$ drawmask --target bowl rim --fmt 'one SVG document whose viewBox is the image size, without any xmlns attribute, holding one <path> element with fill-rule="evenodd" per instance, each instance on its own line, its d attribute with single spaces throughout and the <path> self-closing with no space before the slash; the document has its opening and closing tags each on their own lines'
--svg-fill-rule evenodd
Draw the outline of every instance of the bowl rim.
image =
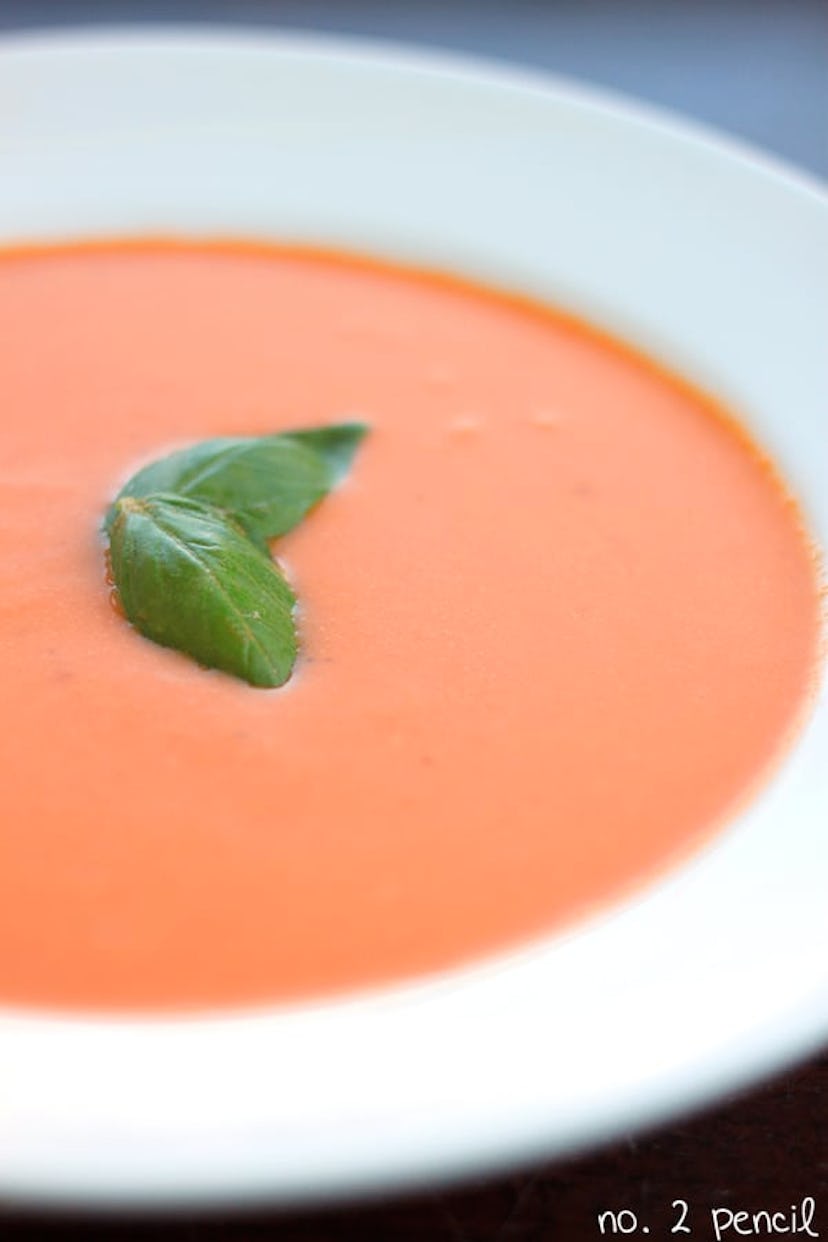
<svg viewBox="0 0 828 1242">
<path fill-rule="evenodd" d="M 703 143 L 824 199 L 828 194 L 828 179 L 754 142 L 675 109 L 616 88 L 560 72 L 538 68 L 510 58 L 449 49 L 436 45 L 372 35 L 353 35 L 300 26 L 281 27 L 266 23 L 221 23 L 198 19 L 161 22 L 155 20 L 46 25 L 0 31 L 1 55 L 82 54 L 90 50 L 157 49 L 162 45 L 191 50 L 220 47 L 230 51 L 258 51 L 279 49 L 290 54 L 310 54 L 320 59 L 381 60 L 420 72 L 478 79 L 485 77 L 501 85 L 534 92 L 564 94 L 569 101 L 590 109 L 608 110 L 624 118 L 668 131 L 669 135 Z"/>
</svg>

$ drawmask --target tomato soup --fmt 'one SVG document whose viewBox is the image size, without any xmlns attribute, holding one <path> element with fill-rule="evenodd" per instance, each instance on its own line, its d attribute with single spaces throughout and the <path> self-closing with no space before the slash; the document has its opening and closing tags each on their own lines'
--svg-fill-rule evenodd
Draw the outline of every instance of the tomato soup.
<svg viewBox="0 0 828 1242">
<path fill-rule="evenodd" d="M 0 406 L 3 416 L 0 528 L 0 677 L 4 691 L 0 778 L 0 1002 L 75 1009 L 171 1009 L 296 1000 L 414 978 L 526 943 L 635 891 L 707 839 L 755 790 L 799 722 L 816 676 L 820 605 L 815 563 L 793 504 L 767 462 L 714 402 L 629 349 L 569 317 L 455 280 L 324 253 L 257 246 L 146 241 L 13 252 L 0 259 Z M 355 418 L 372 425 L 347 480 L 274 548 L 300 598 L 301 655 L 294 678 L 281 690 L 259 691 L 142 639 L 110 606 L 99 522 L 118 486 L 141 463 L 208 436 L 261 434 Z"/>
</svg>

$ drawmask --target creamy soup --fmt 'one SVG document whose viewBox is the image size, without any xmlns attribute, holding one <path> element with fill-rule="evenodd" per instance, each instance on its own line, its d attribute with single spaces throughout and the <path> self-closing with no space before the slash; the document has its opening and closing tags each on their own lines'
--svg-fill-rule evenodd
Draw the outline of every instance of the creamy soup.
<svg viewBox="0 0 828 1242">
<path fill-rule="evenodd" d="M 815 560 L 791 499 L 759 450 L 715 402 L 632 350 L 564 314 L 447 278 L 325 253 L 250 245 L 150 241 L 9 252 L 0 261 L 0 408 L 4 412 L 0 477 L 0 671 L 4 719 L 0 760 L 0 1001 L 50 1007 L 143 1009 L 286 1001 L 407 980 L 524 944 L 637 891 L 712 837 L 764 779 L 804 713 L 816 673 L 820 605 Z M 99 521 L 120 484 L 141 463 L 208 436 L 260 434 L 352 418 L 372 424 L 346 481 L 274 548 L 301 599 L 299 664 L 284 689 L 260 691 L 141 638 L 110 605 Z"/>
</svg>

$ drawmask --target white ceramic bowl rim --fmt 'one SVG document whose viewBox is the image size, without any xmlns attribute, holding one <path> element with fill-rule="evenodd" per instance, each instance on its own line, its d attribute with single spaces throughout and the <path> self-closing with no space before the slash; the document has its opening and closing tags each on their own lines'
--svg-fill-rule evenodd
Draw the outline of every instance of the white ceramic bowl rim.
<svg viewBox="0 0 828 1242">
<path fill-rule="evenodd" d="M 598 92 L 502 67 L 349 40 L 167 29 L 8 38 L 0 54 L 0 241 L 151 232 L 302 238 L 442 266 L 565 304 L 645 347 L 728 401 L 774 453 L 821 541 L 828 530 L 822 445 L 828 396 L 821 311 L 825 292 L 828 203 L 818 184 L 742 146 Z M 437 979 L 329 1004 L 176 1020 L 91 1019 L 8 1011 L 0 1015 L 0 1194 L 11 1198 L 99 1203 L 315 1199 L 433 1181 L 577 1148 L 705 1102 L 811 1050 L 828 1036 L 828 928 L 825 769 L 828 711 L 823 695 L 794 749 L 763 793 L 708 849 L 631 900 L 565 935 Z"/>
</svg>

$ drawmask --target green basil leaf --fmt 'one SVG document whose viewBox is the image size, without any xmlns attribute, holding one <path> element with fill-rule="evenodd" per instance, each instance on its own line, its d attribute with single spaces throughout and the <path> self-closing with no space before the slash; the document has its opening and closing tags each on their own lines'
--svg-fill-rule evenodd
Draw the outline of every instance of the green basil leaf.
<svg viewBox="0 0 828 1242">
<path fill-rule="evenodd" d="M 357 446 L 368 429 L 362 424 L 343 424 L 262 437 L 214 438 L 173 453 L 141 469 L 127 483 L 116 498 L 138 498 L 160 493 L 172 493 L 214 505 L 232 515 L 263 550 L 268 541 L 292 530 L 347 472 Z M 105 528 L 110 532 L 117 512 L 114 504 L 107 515 Z"/>
<path fill-rule="evenodd" d="M 297 639 L 293 616 L 295 596 L 275 564 L 250 540 L 235 521 L 212 506 L 173 494 L 159 494 L 138 498 L 124 496 L 115 503 L 110 529 L 111 573 L 127 618 L 141 634 L 161 645 L 182 651 L 204 666 L 225 671 L 259 687 L 278 687 L 290 678 L 297 654 Z"/>
<path fill-rule="evenodd" d="M 160 493 L 172 493 L 213 505 L 230 513 L 261 548 L 266 548 L 268 539 L 285 533 L 296 525 L 330 489 L 330 472 L 325 462 L 313 451 L 283 436 L 241 439 L 221 438 L 209 440 L 174 453 L 149 465 L 136 473 L 119 493 L 118 500 L 129 497 L 138 498 Z M 115 513 L 114 506 L 106 519 L 110 529 Z"/>
<path fill-rule="evenodd" d="M 369 429 L 365 423 L 351 422 L 285 433 L 285 435 L 311 449 L 324 460 L 329 470 L 331 485 L 338 483 L 348 474 L 356 451 Z"/>
</svg>

